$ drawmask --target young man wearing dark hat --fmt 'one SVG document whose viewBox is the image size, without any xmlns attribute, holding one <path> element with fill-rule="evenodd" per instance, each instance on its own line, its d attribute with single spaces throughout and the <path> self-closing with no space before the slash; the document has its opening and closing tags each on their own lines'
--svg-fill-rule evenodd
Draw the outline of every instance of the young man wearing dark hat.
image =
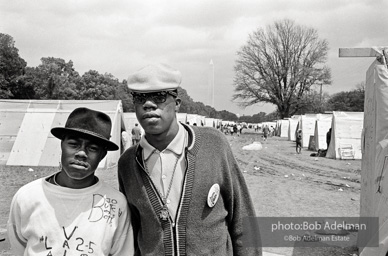
<svg viewBox="0 0 388 256">
<path fill-rule="evenodd" d="M 243 176 L 234 157 L 226 137 L 216 129 L 207 127 L 189 126 L 178 122 L 176 116 L 181 103 L 177 90 L 181 82 L 180 72 L 166 65 L 150 65 L 130 75 L 128 81 L 128 86 L 132 93 L 137 118 L 145 132 L 138 145 L 127 150 L 120 158 L 118 166 L 119 189 L 126 195 L 131 211 L 134 231 L 136 255 L 261 255 L 261 248 L 245 248 L 242 241 L 243 229 L 243 217 L 255 216 L 254 208 Z"/>
<path fill-rule="evenodd" d="M 77 108 L 70 114 L 64 127 L 52 128 L 51 133 L 61 140 L 61 164 L 59 172 L 44 178 L 39 179 L 25 185 L 19 189 L 12 200 L 8 226 L 8 234 L 13 253 L 17 255 L 114 255 L 118 256 L 127 255 L 134 255 L 133 234 L 127 202 L 123 194 L 97 178 L 95 172 L 99 163 L 106 155 L 108 151 L 118 150 L 119 148 L 116 144 L 110 141 L 111 123 L 109 116 L 104 113 L 86 108 Z"/>
</svg>

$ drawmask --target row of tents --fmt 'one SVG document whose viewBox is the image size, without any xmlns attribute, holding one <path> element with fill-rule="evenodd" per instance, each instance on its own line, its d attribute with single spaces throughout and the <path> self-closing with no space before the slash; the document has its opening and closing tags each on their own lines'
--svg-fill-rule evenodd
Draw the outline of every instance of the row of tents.
<svg viewBox="0 0 388 256">
<path fill-rule="evenodd" d="M 326 157 L 336 159 L 362 159 L 362 139 L 364 116 L 364 112 L 343 112 L 335 111 L 329 114 L 314 114 L 296 115 L 286 119 L 279 120 L 274 123 L 270 123 L 275 125 L 275 135 L 288 138 L 291 141 L 295 141 L 296 137 L 295 137 L 298 130 L 302 130 L 302 147 L 315 151 L 322 150 L 327 150 Z M 327 145 L 326 137 L 329 131 L 330 143 Z M 263 124 L 268 126 L 268 123 Z"/>
<path fill-rule="evenodd" d="M 123 113 L 121 101 L 75 100 L 0 100 L 0 165 L 31 166 L 57 166 L 60 160 L 60 142 L 50 134 L 51 127 L 64 126 L 68 116 L 75 108 L 83 106 L 101 111 L 109 115 L 113 123 L 111 139 L 122 148 L 121 132 L 126 131 L 131 137 L 131 130 L 137 121 L 135 113 Z M 269 125 L 274 127 L 277 135 L 281 137 L 287 137 L 290 141 L 295 141 L 295 133 L 299 128 L 303 131 L 302 146 L 307 148 L 314 144 L 313 150 L 326 149 L 326 132 L 332 127 L 331 142 L 326 157 L 341 159 L 348 157 L 355 159 L 361 159 L 361 139 L 363 116 L 362 112 L 335 112 L 331 114 L 321 114 L 293 116 L 287 119 L 259 124 L 248 124 L 249 127 Z M 178 121 L 193 125 L 213 127 L 228 126 L 236 124 L 235 122 L 212 118 L 194 114 L 178 113 L 177 117 Z M 99 168 L 108 168 L 114 166 L 123 150 L 115 152 L 109 152 L 107 156 L 100 164 Z"/>
<path fill-rule="evenodd" d="M 103 112 L 110 116 L 112 123 L 111 140 L 121 147 L 119 151 L 108 152 L 107 157 L 100 162 L 99 168 L 110 168 L 115 166 L 119 157 L 123 150 L 122 137 L 122 131 L 126 131 L 130 137 L 128 138 L 131 142 L 131 130 L 138 122 L 135 113 L 123 113 L 121 101 L 115 100 L 4 100 L 0 100 L 0 165 L 19 166 L 58 166 L 60 161 L 60 141 L 50 133 L 51 128 L 59 126 L 64 126 L 68 116 L 76 107 L 86 107 Z M 215 128 L 230 122 L 194 114 L 178 113 L 177 116 L 178 121 L 192 125 L 215 127 Z"/>
<path fill-rule="evenodd" d="M 364 112 L 334 112 L 330 114 L 292 116 L 292 118 L 276 121 L 276 129 L 277 135 L 294 141 L 296 130 L 301 129 L 303 134 L 302 139 L 303 147 L 315 146 L 315 150 L 327 148 L 326 157 L 338 159 L 362 159 L 361 174 L 360 221 L 369 228 L 359 229 L 357 233 L 360 256 L 369 256 L 388 255 L 388 181 L 387 177 L 388 169 L 387 159 L 388 153 L 388 66 L 386 59 L 388 47 L 374 47 L 372 48 L 344 49 L 357 57 L 376 57 L 375 61 L 371 64 L 366 73 Z M 326 143 L 326 134 L 331 127 L 330 143 L 328 149 Z"/>
<path fill-rule="evenodd" d="M 310 147 L 314 145 L 315 149 L 327 149 L 326 140 L 327 131 L 331 128 L 330 144 L 325 156 L 338 159 L 349 158 L 360 159 L 362 154 L 360 217 L 378 217 L 378 228 L 360 229 L 357 235 L 359 241 L 371 241 L 373 246 L 359 248 L 361 256 L 386 255 L 388 246 L 388 181 L 386 177 L 388 170 L 386 162 L 388 150 L 388 67 L 384 58 L 377 58 L 369 68 L 366 74 L 365 107 L 365 112 L 334 112 L 330 114 L 308 115 L 294 116 L 290 118 L 265 124 L 255 124 L 255 127 L 266 125 L 273 126 L 278 136 L 287 138 L 291 141 L 295 141 L 295 134 L 298 129 L 302 130 L 302 147 Z M 60 142 L 50 134 L 51 127 L 64 126 L 70 112 L 77 107 L 85 106 L 105 112 L 111 117 L 113 124 L 111 135 L 114 142 L 121 146 L 121 131 L 134 126 L 135 118 L 134 113 L 122 113 L 121 101 L 52 101 L 0 100 L 0 165 L 35 166 L 58 166 L 60 151 Z M 107 157 L 101 162 L 99 167 L 109 168 L 114 166 L 120 155 L 120 151 L 108 152 Z M 234 123 L 226 121 L 201 119 L 196 118 L 195 122 L 202 125 L 218 127 L 218 124 L 229 125 Z M 380 49 L 366 49 L 370 57 L 383 56 Z M 177 117 L 182 122 L 194 122 L 191 116 L 183 114 Z M 360 54 L 360 49 L 353 49 Z M 372 223 L 375 218 L 369 218 Z M 384 47 L 385 53 L 388 47 Z"/>
</svg>

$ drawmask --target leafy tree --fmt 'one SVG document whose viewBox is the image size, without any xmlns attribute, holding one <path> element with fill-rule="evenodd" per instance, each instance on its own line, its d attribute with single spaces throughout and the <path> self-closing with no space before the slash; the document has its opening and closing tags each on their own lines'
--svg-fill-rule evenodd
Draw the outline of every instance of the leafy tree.
<svg viewBox="0 0 388 256">
<path fill-rule="evenodd" d="M 252 123 L 260 123 L 265 121 L 266 112 L 265 114 L 265 112 L 261 112 L 257 114 L 254 114 L 252 117 Z"/>
<path fill-rule="evenodd" d="M 303 103 L 299 109 L 295 114 L 301 115 L 306 114 L 319 113 L 323 113 L 327 110 L 328 110 L 326 106 L 327 105 L 327 101 L 330 97 L 328 93 L 322 93 L 318 92 L 315 90 L 309 90 L 309 91 L 305 93 L 301 99 L 302 102 L 303 100 Z"/>
<path fill-rule="evenodd" d="M 35 99 L 78 99 L 79 95 L 76 88 L 80 81 L 80 77 L 73 67 L 73 63 L 71 60 L 66 63 L 66 61 L 60 58 L 49 57 L 41 58 L 42 64 L 35 68 L 28 68 L 26 74 L 26 78 L 33 87 L 35 91 Z"/>
<path fill-rule="evenodd" d="M 10 35 L 0 33 L 0 98 L 14 98 L 14 92 L 19 90 L 24 87 L 23 80 L 19 78 L 24 74 L 24 70 L 27 64 L 24 59 L 19 56 L 18 50 L 15 46 L 15 43 L 13 39 Z"/>
<path fill-rule="evenodd" d="M 279 113 L 277 111 L 273 111 L 275 112 L 272 112 L 268 114 L 264 117 L 264 121 L 274 121 L 280 119 L 279 117 Z"/>
<path fill-rule="evenodd" d="M 205 105 L 201 102 L 194 102 L 194 100 L 188 95 L 186 90 L 182 88 L 178 88 L 178 95 L 179 97 L 182 101 L 180 109 L 181 114 L 182 113 L 195 114 L 203 115 L 211 118 L 215 118 L 227 120 L 236 120 L 238 119 L 236 115 L 232 113 L 225 110 L 221 111 L 216 111 L 213 107 L 206 105 Z"/>
<path fill-rule="evenodd" d="M 329 110 L 334 111 L 340 111 L 359 112 L 363 112 L 364 110 L 365 87 L 364 83 L 360 83 L 358 88 L 354 90 L 346 92 L 340 92 L 335 94 L 328 100 L 327 105 Z"/>
<path fill-rule="evenodd" d="M 276 22 L 272 26 L 268 26 L 266 31 L 263 29 L 259 29 L 249 36 L 248 42 L 237 52 L 238 58 L 235 65 L 235 80 L 234 78 L 235 89 L 234 100 L 241 99 L 240 106 L 249 106 L 260 102 L 276 104 L 279 118 L 289 117 L 294 114 L 307 103 L 303 100 L 303 96 L 307 93 L 314 84 L 331 84 L 331 73 L 328 67 L 323 66 L 326 60 L 328 49 L 328 42 L 318 38 L 318 32 L 314 29 L 297 25 L 292 21 L 288 19 Z"/>
<path fill-rule="evenodd" d="M 260 112 L 260 113 L 255 114 L 251 116 L 241 116 L 238 120 L 239 122 L 254 123 L 258 123 L 265 122 L 267 120 L 266 115 L 268 115 L 264 112 Z"/>
<path fill-rule="evenodd" d="M 197 111 L 197 107 L 194 104 L 194 102 L 192 98 L 188 95 L 186 90 L 180 87 L 178 90 L 178 96 L 181 100 L 180 112 L 183 113 L 188 113 L 192 114 L 196 112 Z"/>
<path fill-rule="evenodd" d="M 89 100 L 95 99 L 96 100 L 116 100 L 116 90 L 119 85 L 119 81 L 112 75 L 106 72 L 104 75 L 100 74 L 97 71 L 91 70 L 82 75 L 81 83 L 77 86 L 80 97 L 80 99 Z"/>
<path fill-rule="evenodd" d="M 231 121 L 237 121 L 238 119 L 237 115 L 228 111 L 224 110 L 220 111 L 219 110 L 219 115 L 220 119 Z"/>
<path fill-rule="evenodd" d="M 11 82 L 12 86 L 10 89 L 12 93 L 12 99 L 34 99 L 35 97 L 35 92 L 34 87 L 30 80 L 30 76 L 29 78 L 25 73 L 25 75 L 19 76 Z M 27 71 L 28 67 L 26 67 Z"/>
<path fill-rule="evenodd" d="M 115 99 L 121 100 L 122 101 L 123 111 L 126 112 L 134 112 L 133 98 L 127 86 L 127 81 L 125 80 L 123 80 L 121 84 L 120 82 L 116 88 L 116 95 Z"/>
</svg>

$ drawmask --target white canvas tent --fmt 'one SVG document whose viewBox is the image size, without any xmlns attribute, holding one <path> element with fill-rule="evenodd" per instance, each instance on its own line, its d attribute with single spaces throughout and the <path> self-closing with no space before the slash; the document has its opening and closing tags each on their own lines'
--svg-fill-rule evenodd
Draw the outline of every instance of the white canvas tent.
<svg viewBox="0 0 388 256">
<path fill-rule="evenodd" d="M 58 166 L 60 159 L 60 140 L 53 136 L 50 131 L 52 127 L 64 127 L 66 121 L 69 115 L 75 108 L 82 107 L 86 107 L 103 112 L 110 116 L 112 123 L 111 140 L 121 147 L 121 141 L 122 108 L 121 101 L 115 101 L 83 100 L 79 101 L 73 100 L 0 100 L 0 165 L 17 166 Z M 108 152 L 107 156 L 100 162 L 99 168 L 107 168 L 115 166 L 120 155 L 120 150 Z"/>
<path fill-rule="evenodd" d="M 300 121 L 300 115 L 295 115 L 288 119 L 289 123 L 288 136 L 288 140 L 291 141 L 295 141 L 296 137 L 295 139 L 296 130 Z"/>
<path fill-rule="evenodd" d="M 211 127 L 217 127 L 217 120 L 213 118 L 207 118 L 206 116 L 204 126 Z"/>
<path fill-rule="evenodd" d="M 279 136 L 282 137 L 288 137 L 289 124 L 289 120 L 287 119 L 281 119 L 283 120 L 279 120 L 278 123 L 279 127 L 278 125 Z"/>
<path fill-rule="evenodd" d="M 314 134 L 315 146 L 315 150 L 323 149 L 327 149 L 326 139 L 326 135 L 330 128 L 331 128 L 332 120 L 332 116 L 331 114 L 329 115 L 322 115 L 316 120 Z"/>
<path fill-rule="evenodd" d="M 219 128 L 220 127 L 222 123 L 222 119 L 215 119 L 215 122 L 216 126 L 214 127 Z"/>
<path fill-rule="evenodd" d="M 186 124 L 187 122 L 187 113 L 177 113 L 177 118 L 178 122 L 180 122 Z"/>
<path fill-rule="evenodd" d="M 197 120 L 199 120 L 199 122 L 197 122 L 197 125 L 200 126 L 204 126 L 205 124 L 205 116 L 199 115 L 197 115 Z"/>
<path fill-rule="evenodd" d="M 364 115 L 364 123 L 363 136 L 361 140 L 363 146 L 362 151 L 363 155 L 362 160 L 361 180 L 360 217 L 378 217 L 379 228 L 375 230 L 369 230 L 366 232 L 359 232 L 358 236 L 359 240 L 369 241 L 372 237 L 377 236 L 380 247 L 372 247 L 360 248 L 361 256 L 369 256 L 386 255 L 388 244 L 388 203 L 388 181 L 387 177 L 388 169 L 387 159 L 388 151 L 388 67 L 376 60 L 372 64 L 369 68 L 366 75 Z"/>
<path fill-rule="evenodd" d="M 363 126 L 364 112 L 338 112 L 334 111 L 333 113 L 332 122 L 331 129 L 332 127 L 330 144 L 327 152 L 325 157 L 336 159 L 362 159 L 361 150 L 361 137 Z"/>
<path fill-rule="evenodd" d="M 223 126 L 228 125 L 232 125 L 237 124 L 233 121 L 222 120 L 221 122 Z"/>
<path fill-rule="evenodd" d="M 187 122 L 191 125 L 195 124 L 194 123 L 198 126 L 204 125 L 205 119 L 205 117 L 200 115 L 194 114 L 187 114 Z"/>
<path fill-rule="evenodd" d="M 271 129 L 271 125 L 274 129 L 276 126 L 276 122 L 263 122 L 262 125 L 262 127 L 267 126 L 269 126 L 267 127 Z"/>
<path fill-rule="evenodd" d="M 302 131 L 302 147 L 306 147 L 305 148 L 309 147 L 310 137 L 310 136 L 314 136 L 315 124 L 316 120 L 318 119 L 320 114 L 304 114 L 306 115 L 302 115 L 298 126 L 297 125 L 297 129 L 301 129 Z"/>
</svg>

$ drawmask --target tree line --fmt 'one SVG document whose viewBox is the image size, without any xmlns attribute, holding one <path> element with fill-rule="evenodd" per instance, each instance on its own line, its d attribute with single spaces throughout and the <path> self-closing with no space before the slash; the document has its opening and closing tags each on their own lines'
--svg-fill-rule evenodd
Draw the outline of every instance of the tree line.
<svg viewBox="0 0 388 256">
<path fill-rule="evenodd" d="M 109 73 L 100 74 L 98 71 L 90 70 L 81 75 L 75 70 L 73 62 L 70 60 L 66 62 L 64 59 L 53 57 L 41 57 L 41 63 L 36 67 L 32 67 L 28 66 L 25 60 L 19 55 L 19 51 L 15 46 L 15 42 L 11 35 L 0 33 L 0 99 L 28 99 L 47 100 L 51 99 L 74 100 L 122 100 L 123 112 L 134 112 L 134 107 L 132 101 L 132 97 L 127 87 L 125 79 L 121 81 Z M 328 95 L 319 95 L 315 90 L 307 90 L 302 96 L 304 102 L 297 109 L 294 114 L 314 113 L 318 113 L 324 110 L 337 110 L 338 107 L 343 111 L 363 111 L 363 90 L 361 85 L 358 89 L 351 92 L 345 92 L 331 97 Z M 278 109 L 274 112 L 269 114 L 262 112 L 256 114 L 252 116 L 245 116 L 239 117 L 235 114 L 225 110 L 219 111 L 210 106 L 206 105 L 201 102 L 195 102 L 187 93 L 185 89 L 181 88 L 177 91 L 182 101 L 180 112 L 192 114 L 197 114 L 225 120 L 257 123 L 267 121 L 283 118 L 283 114 Z M 239 77 L 239 71 L 235 72 Z"/>
<path fill-rule="evenodd" d="M 25 60 L 19 55 L 19 51 L 15 46 L 14 39 L 9 35 L 0 33 L 0 99 L 28 99 L 47 100 L 51 99 L 74 100 L 122 100 L 123 112 L 133 112 L 134 108 L 131 95 L 127 87 L 127 82 L 125 79 L 121 81 L 109 73 L 101 74 L 98 71 L 90 70 L 81 75 L 75 70 L 73 62 L 71 60 L 67 62 L 62 58 L 48 57 L 41 57 L 41 63 L 36 67 L 32 67 L 28 66 Z M 178 92 L 179 96 L 182 100 L 180 111 L 184 113 L 204 115 L 205 116 L 227 120 L 236 120 L 239 118 L 235 114 L 225 110 L 219 111 L 200 102 L 195 102 L 187 93 L 185 89 L 179 88 Z"/>
</svg>

